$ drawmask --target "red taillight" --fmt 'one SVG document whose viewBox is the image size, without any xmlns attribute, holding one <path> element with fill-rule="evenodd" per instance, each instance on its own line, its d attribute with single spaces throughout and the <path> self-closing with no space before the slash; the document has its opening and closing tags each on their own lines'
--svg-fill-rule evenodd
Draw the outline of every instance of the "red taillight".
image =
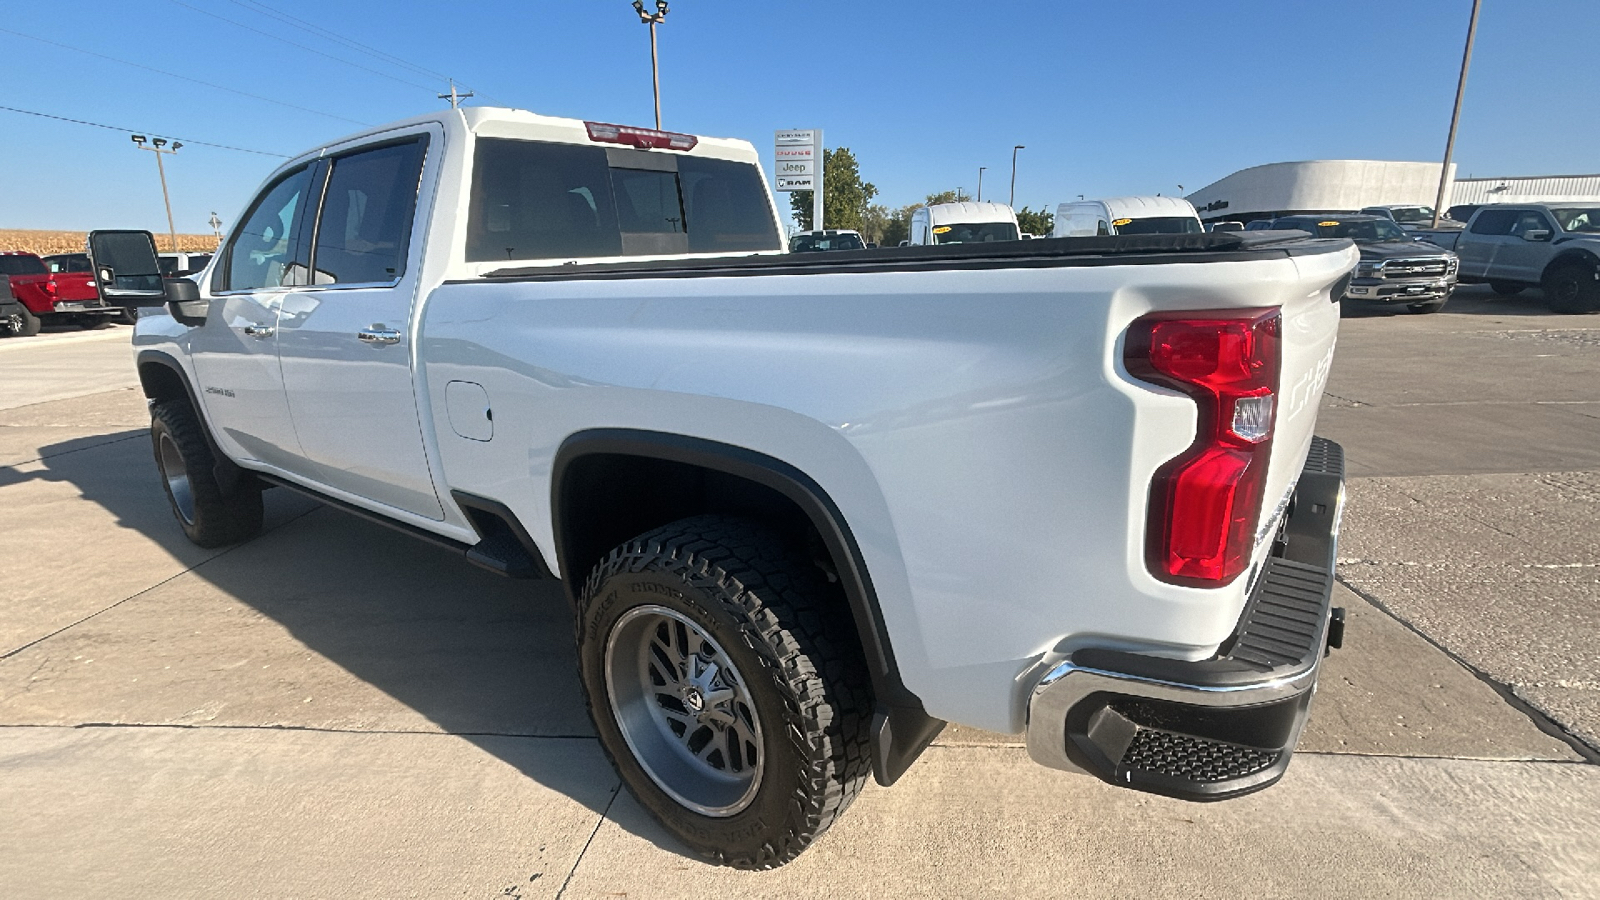
<svg viewBox="0 0 1600 900">
<path fill-rule="evenodd" d="M 48 279 L 40 283 L 42 291 L 48 296 L 52 298 L 56 297 L 58 293 L 58 287 L 53 280 Z"/>
<path fill-rule="evenodd" d="M 1147 559 L 1154 574 L 1166 582 L 1212 588 L 1229 582 L 1248 567 L 1262 505 L 1275 418 L 1275 397 L 1279 386 L 1281 317 L 1277 308 L 1227 311 L 1192 311 L 1152 314 L 1136 320 L 1130 328 L 1125 346 L 1125 365 L 1136 378 L 1182 391 L 1198 404 L 1196 443 L 1157 471 L 1152 481 L 1147 528 Z"/>
<path fill-rule="evenodd" d="M 693 135 L 663 132 L 657 130 L 585 121 L 585 125 L 591 141 L 622 144 L 643 149 L 665 149 L 685 151 L 692 150 L 697 144 L 698 138 Z"/>
</svg>

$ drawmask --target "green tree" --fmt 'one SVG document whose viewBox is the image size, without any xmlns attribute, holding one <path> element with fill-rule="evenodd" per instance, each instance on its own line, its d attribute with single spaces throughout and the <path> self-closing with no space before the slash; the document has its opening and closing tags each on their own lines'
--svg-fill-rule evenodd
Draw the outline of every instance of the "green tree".
<svg viewBox="0 0 1600 900">
<path fill-rule="evenodd" d="M 1016 212 L 1020 230 L 1025 233 L 1039 235 L 1048 235 L 1053 231 L 1054 219 L 1054 214 L 1044 210 L 1034 211 L 1026 206 Z"/>
<path fill-rule="evenodd" d="M 861 231 L 871 200 L 879 193 L 874 184 L 862 181 L 857 160 L 849 148 L 843 147 L 832 150 L 823 149 L 824 213 L 826 227 Z M 802 230 L 813 230 L 813 191 L 796 191 L 791 193 L 791 209 Z"/>
<path fill-rule="evenodd" d="M 958 195 L 957 191 L 951 190 L 928 195 L 922 205 L 930 206 L 940 204 L 958 202 Z"/>
<path fill-rule="evenodd" d="M 912 204 L 890 211 L 879 241 L 881 246 L 897 246 L 901 242 L 909 239 L 911 218 L 914 211 L 922 206 L 920 204 Z"/>
</svg>

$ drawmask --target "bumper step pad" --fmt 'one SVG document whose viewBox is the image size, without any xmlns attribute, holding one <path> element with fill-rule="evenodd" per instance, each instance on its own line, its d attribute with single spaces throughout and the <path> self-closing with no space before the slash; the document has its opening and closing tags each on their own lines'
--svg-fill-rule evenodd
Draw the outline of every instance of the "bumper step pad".
<svg viewBox="0 0 1600 900">
<path fill-rule="evenodd" d="M 1217 741 L 1150 728 L 1140 727 L 1123 758 L 1121 768 L 1130 774 L 1135 772 L 1199 783 L 1225 782 L 1253 775 L 1270 768 L 1280 760 L 1282 752 Z"/>
</svg>

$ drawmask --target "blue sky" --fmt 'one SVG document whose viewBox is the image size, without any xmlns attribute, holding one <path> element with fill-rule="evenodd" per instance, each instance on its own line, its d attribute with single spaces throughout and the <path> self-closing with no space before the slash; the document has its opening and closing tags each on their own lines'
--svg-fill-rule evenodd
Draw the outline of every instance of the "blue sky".
<svg viewBox="0 0 1600 900">
<path fill-rule="evenodd" d="M 849 146 L 891 207 L 959 186 L 971 192 L 984 165 L 986 199 L 1005 199 L 1013 144 L 1025 144 L 1018 161 L 1017 206 L 1047 207 L 1083 195 L 1189 192 L 1243 167 L 1269 162 L 1317 158 L 1438 159 L 1445 140 L 1471 0 L 1151 2 L 812 2 L 802 5 L 736 0 L 675 0 L 660 35 L 664 128 L 752 140 L 770 172 L 773 130 L 821 126 L 830 147 Z M 359 0 L 58 0 L 50 4 L 9 4 L 0 24 L 0 105 L 198 141 L 291 155 L 356 129 L 439 107 L 446 74 L 479 91 L 476 99 L 556 115 L 643 125 L 652 123 L 648 35 L 626 0 L 383 3 Z M 1585 174 L 1600 171 L 1600 69 L 1591 64 L 1600 11 L 1595 0 L 1484 0 L 1456 154 L 1460 175 Z M 122 133 L 0 110 L 0 227 L 75 229 L 166 226 L 154 161 Z M 204 232 L 213 209 L 230 223 L 276 162 L 272 157 L 189 144 L 166 162 L 179 232 Z M 382 52 L 404 64 L 352 49 L 292 19 Z M 210 87 L 103 59 L 110 56 L 216 86 Z"/>
</svg>

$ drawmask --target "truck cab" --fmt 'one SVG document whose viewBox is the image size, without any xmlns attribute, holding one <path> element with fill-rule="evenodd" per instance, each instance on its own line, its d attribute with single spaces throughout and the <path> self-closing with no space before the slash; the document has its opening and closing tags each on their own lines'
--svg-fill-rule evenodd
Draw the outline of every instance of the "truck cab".
<svg viewBox="0 0 1600 900">
<path fill-rule="evenodd" d="M 1052 237 L 1073 237 L 1141 234 L 1200 234 L 1206 231 L 1194 207 L 1185 199 L 1157 196 L 1131 196 L 1077 201 L 1058 205 Z"/>
</svg>

